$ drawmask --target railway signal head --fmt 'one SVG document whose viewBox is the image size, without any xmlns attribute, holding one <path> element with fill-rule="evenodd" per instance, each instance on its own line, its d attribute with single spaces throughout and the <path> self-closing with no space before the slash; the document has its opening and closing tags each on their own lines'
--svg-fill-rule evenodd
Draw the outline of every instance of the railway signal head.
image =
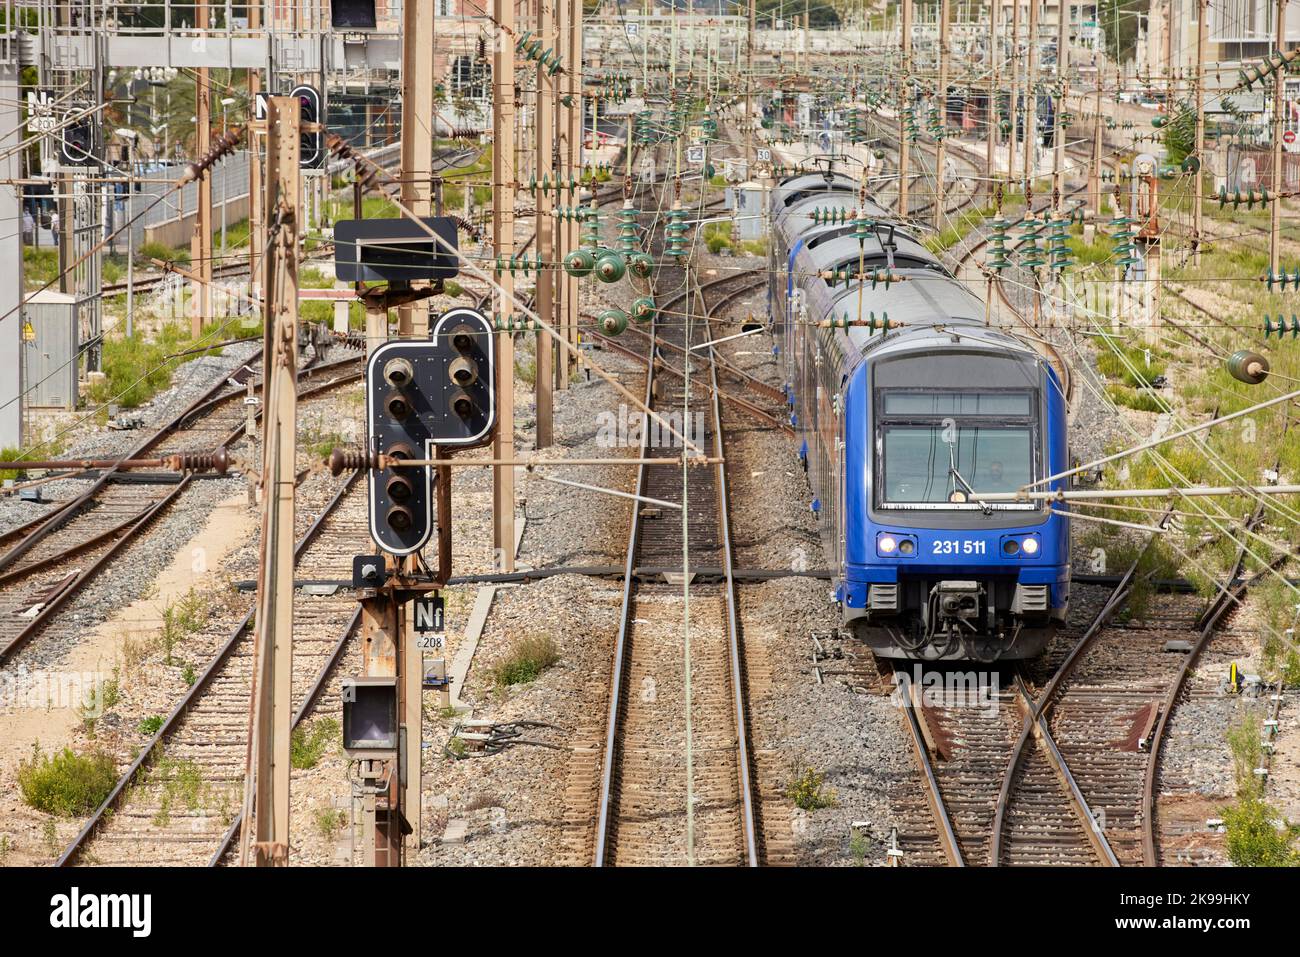
<svg viewBox="0 0 1300 957">
<path fill-rule="evenodd" d="M 475 447 L 491 441 L 495 423 L 495 342 L 493 324 L 478 310 L 462 307 L 441 314 L 431 330 L 431 339 L 439 361 L 436 392 L 432 398 L 433 414 L 430 426 L 435 444 L 458 447 Z"/>
<path fill-rule="evenodd" d="M 400 461 L 427 458 L 433 453 L 427 427 L 427 401 L 421 376 L 428 378 L 431 348 L 428 342 L 394 341 L 374 350 L 367 366 L 368 439 L 371 451 Z M 432 472 L 428 468 L 391 466 L 369 472 L 370 533 L 382 550 L 399 555 L 414 553 L 429 540 L 433 526 Z"/>
<path fill-rule="evenodd" d="M 433 495 L 433 469 L 427 466 L 401 466 L 400 460 L 426 460 L 433 457 L 435 447 L 474 447 L 491 441 L 495 424 L 494 333 L 490 322 L 477 310 L 462 308 L 444 313 L 434 325 L 430 340 L 402 340 L 385 343 L 373 352 L 367 366 L 367 416 L 369 452 L 386 458 L 386 467 L 369 472 L 369 517 L 371 536 L 383 551 L 403 556 L 422 549 L 430 538 L 436 519 Z"/>
<path fill-rule="evenodd" d="M 90 119 L 83 119 L 70 123 L 63 127 L 59 144 L 60 159 L 63 164 L 81 166 L 94 164 L 94 125 Z"/>
<path fill-rule="evenodd" d="M 300 152 L 299 167 L 303 169 L 316 169 L 323 166 L 325 152 L 324 143 L 324 132 L 320 129 L 309 131 L 304 129 L 300 135 Z M 300 123 L 305 124 L 324 124 L 321 95 L 317 89 L 308 85 L 298 85 L 289 94 L 298 100 L 300 107 Z"/>
</svg>

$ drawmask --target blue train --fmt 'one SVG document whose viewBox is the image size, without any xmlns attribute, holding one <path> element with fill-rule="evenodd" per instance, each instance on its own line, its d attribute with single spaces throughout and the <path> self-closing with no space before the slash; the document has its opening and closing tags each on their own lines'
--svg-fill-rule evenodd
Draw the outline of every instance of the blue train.
<svg viewBox="0 0 1300 957">
<path fill-rule="evenodd" d="M 1070 587 L 1068 519 L 1042 503 L 980 502 L 978 492 L 1008 492 L 1068 468 L 1067 404 L 1056 372 L 1035 347 L 1006 330 L 986 325 L 985 303 L 959 282 L 890 212 L 861 198 L 856 181 L 830 171 L 788 177 L 771 191 L 772 260 L 768 310 L 785 359 L 786 391 L 834 579 L 844 625 L 883 657 L 925 660 L 1008 660 L 1037 656 L 1066 614 Z M 903 278 L 888 285 L 854 278 L 876 270 Z"/>
</svg>

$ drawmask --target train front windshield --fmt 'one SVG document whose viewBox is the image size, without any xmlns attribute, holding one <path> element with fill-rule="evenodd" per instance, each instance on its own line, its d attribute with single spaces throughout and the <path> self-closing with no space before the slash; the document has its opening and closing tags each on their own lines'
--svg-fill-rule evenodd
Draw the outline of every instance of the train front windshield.
<svg viewBox="0 0 1300 957">
<path fill-rule="evenodd" d="M 1030 391 L 928 392 L 889 390 L 881 393 L 878 419 L 880 459 L 880 505 L 886 507 L 980 507 L 970 500 L 972 491 L 998 492 L 1017 490 L 1035 479 L 1035 425 Z"/>
</svg>

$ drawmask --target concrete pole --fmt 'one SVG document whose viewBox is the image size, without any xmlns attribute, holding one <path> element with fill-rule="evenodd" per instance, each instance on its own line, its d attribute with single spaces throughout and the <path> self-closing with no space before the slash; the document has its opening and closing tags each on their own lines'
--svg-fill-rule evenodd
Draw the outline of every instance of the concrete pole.
<svg viewBox="0 0 1300 957">
<path fill-rule="evenodd" d="M 1194 265 L 1201 265 L 1201 246 L 1203 239 L 1203 214 L 1205 123 L 1204 108 L 1205 63 L 1208 29 L 1208 0 L 1197 0 L 1197 62 L 1195 80 L 1195 135 L 1194 156 L 1197 167 L 1193 181 L 1194 205 L 1193 240 L 1192 245 Z"/>
<path fill-rule="evenodd" d="M 936 87 L 936 98 L 940 135 L 937 139 L 935 163 L 935 196 L 933 218 L 935 231 L 942 230 L 946 213 L 945 207 L 946 117 L 949 51 L 950 0 L 939 0 L 938 25 L 939 66 Z"/>
<path fill-rule="evenodd" d="M 263 387 L 262 530 L 254 645 L 254 693 L 251 699 L 252 729 L 245 786 L 244 823 L 241 829 L 241 863 L 247 864 L 250 834 L 248 820 L 256 818 L 252 847 L 255 866 L 284 866 L 288 865 L 290 810 L 290 738 L 292 714 L 292 643 L 294 591 L 297 318 L 298 314 L 298 224 L 300 215 L 299 104 L 291 97 L 272 97 L 268 114 L 267 181 L 276 185 L 268 199 L 268 207 L 273 197 L 283 227 L 269 240 L 264 333 L 265 374 Z"/>
<path fill-rule="evenodd" d="M 1020 98 L 1020 53 L 1019 49 L 1021 28 L 1021 12 L 1022 0 L 1012 0 L 1013 14 L 1011 36 L 1011 86 L 1009 111 L 1011 127 L 1008 138 L 1008 182 L 1015 184 L 1016 172 L 1019 136 Z"/>
<path fill-rule="evenodd" d="M 0 267 L 6 279 L 0 286 L 0 354 L 9 358 L 0 362 L 0 447 L 23 448 L 23 363 L 20 358 L 26 350 L 22 338 L 23 269 L 20 189 L 12 183 L 21 177 L 22 153 L 16 146 L 22 140 L 19 105 L 19 66 L 15 54 L 11 62 L 0 61 L 0 178 L 11 182 L 0 186 Z"/>
<path fill-rule="evenodd" d="M 212 176 L 202 176 L 197 182 L 197 202 L 194 228 L 191 241 L 191 261 L 199 282 L 192 284 L 191 317 L 191 335 L 196 338 L 200 335 L 204 321 L 212 317 Z M 202 66 L 196 70 L 196 136 L 195 155 L 205 156 L 211 148 L 211 91 L 208 68 Z M 208 0 L 199 0 L 196 6 L 196 24 L 199 30 L 207 30 L 209 23 Z"/>
<path fill-rule="evenodd" d="M 433 3 L 407 2 L 403 7 L 401 167 L 401 197 L 403 204 L 422 218 L 432 215 L 432 164 L 434 125 L 433 110 L 435 22 Z M 401 306 L 398 310 L 398 332 L 400 336 L 428 336 L 428 304 L 423 302 Z"/>
<path fill-rule="evenodd" d="M 493 47 L 493 223 L 492 230 L 494 253 L 498 259 L 507 259 L 514 253 L 515 155 L 514 51 L 515 0 L 493 0 L 493 14 L 498 30 Z M 498 337 L 496 377 L 498 421 L 493 446 L 494 458 L 508 460 L 514 458 L 514 346 L 512 336 L 505 334 Z M 493 502 L 495 566 L 500 573 L 514 570 L 514 468 L 505 466 L 493 469 Z M 514 289 L 514 277 L 506 270 L 499 277 L 500 290 L 495 295 L 495 309 L 504 320 L 513 316 L 511 301 Z"/>
<path fill-rule="evenodd" d="M 554 297 L 555 273 L 551 266 L 557 261 L 553 212 L 553 194 L 539 186 L 536 198 L 536 248 L 545 265 L 538 273 L 536 285 L 536 306 L 539 315 L 554 326 L 560 320 L 556 313 Z M 559 174 L 555 159 L 555 81 L 549 70 L 539 64 L 536 70 L 537 89 L 535 134 L 536 178 L 540 185 L 545 177 Z M 548 448 L 553 441 L 555 343 L 549 333 L 539 331 L 536 335 L 535 395 L 536 411 L 536 448 Z M 556 46 L 556 0 L 537 0 L 538 29 L 544 50 L 554 50 Z"/>
<path fill-rule="evenodd" d="M 901 71 L 898 116 L 899 156 L 898 214 L 905 219 L 909 212 L 910 162 L 910 144 L 906 130 L 905 118 L 911 99 L 912 41 L 913 0 L 902 0 L 901 27 L 902 66 Z"/>
<path fill-rule="evenodd" d="M 1024 140 L 1024 173 L 1026 196 L 1028 196 L 1037 171 L 1038 138 L 1037 119 L 1038 42 L 1039 12 L 1042 0 L 1029 0 L 1028 51 L 1025 97 L 1026 102 Z"/>
</svg>

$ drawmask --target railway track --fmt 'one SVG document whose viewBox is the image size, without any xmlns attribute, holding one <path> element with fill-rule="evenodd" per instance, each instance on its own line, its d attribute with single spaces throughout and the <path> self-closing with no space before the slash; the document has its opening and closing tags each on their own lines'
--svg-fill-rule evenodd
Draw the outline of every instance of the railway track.
<svg viewBox="0 0 1300 957">
<path fill-rule="evenodd" d="M 645 402 L 717 463 L 637 468 L 636 493 L 645 500 L 634 505 L 626 553 L 621 614 L 603 726 L 593 714 L 576 736 L 591 743 L 577 752 L 566 792 L 566 862 L 605 865 L 687 864 L 757 865 L 764 862 L 767 850 L 751 749 L 740 614 L 733 566 L 725 439 L 716 350 L 703 344 L 713 339 L 711 313 L 754 284 L 750 274 L 727 276 L 704 287 L 718 293 L 729 283 L 737 288 L 710 306 L 692 271 L 662 262 L 655 276 L 657 313 L 645 335 L 643 354 L 619 345 L 620 351 L 639 355 L 646 369 Z M 641 457 L 681 460 L 683 445 L 651 424 L 641 435 Z M 700 404 L 690 380 L 704 381 L 706 391 Z M 693 580 L 697 569 L 711 568 L 710 581 Z M 645 568 L 682 570 L 651 576 Z M 658 232 L 653 218 L 647 236 Z"/>
<path fill-rule="evenodd" d="M 595 848 L 595 864 L 758 864 L 759 852 L 748 746 L 735 581 L 731 573 L 731 550 L 725 464 L 709 466 L 639 469 L 638 495 L 681 505 L 687 516 L 679 522 L 677 510 L 646 505 L 636 507 L 628 551 L 628 574 L 614 668 Z M 725 583 L 707 586 L 686 582 L 637 583 L 630 570 L 638 565 L 668 566 L 724 566 Z M 688 348 L 708 340 L 708 324 L 659 325 L 656 321 L 650 335 Z M 651 373 L 647 378 L 646 402 L 659 413 L 690 407 L 686 393 L 664 388 Z M 725 457 L 720 405 L 715 398 L 702 432 L 686 430 L 716 457 Z M 681 452 L 652 443 L 647 429 L 641 455 L 670 458 Z M 687 837 L 687 801 L 695 801 L 693 834 Z"/>
<path fill-rule="evenodd" d="M 907 718 L 922 779 L 921 793 L 901 800 L 899 846 L 909 863 L 927 864 L 1156 866 L 1162 863 L 1158 806 L 1162 751 L 1170 721 L 1197 660 L 1246 591 L 1244 550 L 1239 549 L 1224 586 L 1209 605 L 1192 593 L 1151 597 L 1152 608 L 1140 620 L 1115 620 L 1132 596 L 1143 558 L 1135 559 L 1076 640 L 1055 642 L 1046 655 L 1011 672 L 1008 681 L 989 688 L 976 700 L 924 700 L 912 685 Z M 1246 526 L 1253 529 L 1264 515 L 1261 502 Z"/>
<path fill-rule="evenodd" d="M 218 864 L 230 849 L 242 818 L 237 810 L 242 795 L 253 662 L 253 598 L 243 616 L 218 647 L 202 673 L 58 859 L 58 866 L 78 864 L 164 866 Z M 299 592 L 294 605 L 293 695 L 296 725 L 316 707 L 335 714 L 341 707 L 338 684 L 329 680 L 359 627 L 360 611 L 354 595 L 347 588 L 316 595 Z M 339 483 L 294 548 L 298 578 L 334 578 L 369 541 L 364 483 L 356 471 Z"/>
<path fill-rule="evenodd" d="M 58 624 L 58 611 L 173 505 L 196 480 L 193 472 L 135 476 L 111 468 L 102 472 L 83 493 L 47 514 L 12 531 L 5 540 L 9 547 L 0 558 L 0 665 L 6 665 L 36 637 L 51 628 L 71 635 L 77 626 Z M 138 444 L 127 457 L 206 454 L 235 445 L 245 434 L 247 413 L 242 401 L 246 394 L 245 385 L 222 380 L 186 410 Z M 300 376 L 300 396 L 306 398 L 359 379 L 363 371 L 363 355 L 347 347 L 345 356 L 322 365 L 307 367 Z M 251 366 L 246 366 L 236 378 L 247 380 L 255 374 Z"/>
</svg>

